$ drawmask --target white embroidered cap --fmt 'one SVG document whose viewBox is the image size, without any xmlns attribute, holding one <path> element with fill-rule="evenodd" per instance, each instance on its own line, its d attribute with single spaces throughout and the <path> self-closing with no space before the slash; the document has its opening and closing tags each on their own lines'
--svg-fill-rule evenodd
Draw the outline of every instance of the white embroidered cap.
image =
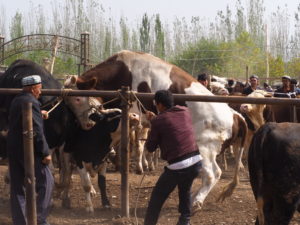
<svg viewBox="0 0 300 225">
<path fill-rule="evenodd" d="M 38 75 L 32 75 L 22 78 L 22 84 L 23 88 L 25 86 L 29 86 L 39 84 L 41 83 L 41 77 Z"/>
</svg>

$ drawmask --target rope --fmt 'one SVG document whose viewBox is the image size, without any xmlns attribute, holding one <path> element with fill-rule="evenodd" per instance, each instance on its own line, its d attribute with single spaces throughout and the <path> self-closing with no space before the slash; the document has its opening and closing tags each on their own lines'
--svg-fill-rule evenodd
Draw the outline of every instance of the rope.
<svg viewBox="0 0 300 225">
<path fill-rule="evenodd" d="M 118 94 L 121 99 L 125 102 L 126 102 L 127 105 L 130 105 L 129 100 L 128 100 L 122 95 L 120 91 L 118 91 Z"/>
<path fill-rule="evenodd" d="M 56 104 L 49 110 L 47 111 L 49 115 L 63 100 L 63 98 L 60 98 Z"/>
<path fill-rule="evenodd" d="M 63 87 L 61 90 L 61 97 L 63 97 L 63 98 L 68 96 L 69 92 L 70 92 L 74 89 L 66 88 Z"/>
<path fill-rule="evenodd" d="M 143 109 L 145 112 L 148 111 L 138 98 L 135 93 L 137 92 L 131 91 L 132 94 L 139 104 Z"/>
<path fill-rule="evenodd" d="M 51 109 L 47 111 L 49 115 L 64 99 L 64 97 L 67 97 L 69 92 L 73 90 L 72 89 L 68 89 L 62 88 L 61 91 L 61 95 L 62 96 L 58 97 L 58 101 Z M 43 108 L 49 105 L 51 104 L 46 104 L 48 105 L 43 106 Z"/>
<path fill-rule="evenodd" d="M 113 98 L 113 99 L 108 101 L 101 104 L 101 106 L 104 106 L 115 101 L 119 100 L 119 97 L 115 97 L 117 98 Z"/>
</svg>

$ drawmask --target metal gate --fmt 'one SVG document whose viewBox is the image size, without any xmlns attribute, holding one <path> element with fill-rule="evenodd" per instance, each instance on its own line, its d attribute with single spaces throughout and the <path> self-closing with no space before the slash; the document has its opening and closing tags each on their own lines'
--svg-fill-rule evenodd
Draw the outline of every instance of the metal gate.
<svg viewBox="0 0 300 225">
<path fill-rule="evenodd" d="M 0 36 L 0 65 L 4 64 L 6 59 L 20 53 L 31 51 L 43 50 L 44 51 L 52 51 L 57 44 L 57 51 L 63 53 L 71 55 L 76 57 L 79 59 L 78 68 L 78 76 L 81 70 L 86 71 L 90 65 L 90 48 L 89 33 L 85 32 L 80 34 L 80 40 L 64 36 L 49 34 L 36 34 L 28 35 L 16 38 L 5 43 L 5 37 Z"/>
</svg>

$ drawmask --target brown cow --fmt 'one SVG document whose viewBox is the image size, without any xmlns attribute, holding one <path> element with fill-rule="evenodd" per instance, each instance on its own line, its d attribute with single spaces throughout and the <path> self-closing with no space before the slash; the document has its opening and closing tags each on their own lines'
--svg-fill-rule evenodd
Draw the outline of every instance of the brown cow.
<svg viewBox="0 0 300 225">
<path fill-rule="evenodd" d="M 132 90 L 142 92 L 153 92 L 163 89 L 167 89 L 174 93 L 179 93 L 203 95 L 214 95 L 189 74 L 176 66 L 162 60 L 149 54 L 137 52 L 125 51 L 121 51 L 84 73 L 76 81 L 76 85 L 80 89 L 115 90 L 119 89 L 123 86 L 129 86 Z M 220 178 L 221 174 L 221 170 L 216 161 L 216 156 L 226 147 L 240 135 L 245 136 L 247 128 L 244 118 L 238 113 L 224 103 L 194 102 L 186 102 L 180 101 L 176 104 L 184 104 L 188 106 L 191 112 L 198 146 L 203 159 L 202 161 L 203 167 L 201 171 L 202 181 L 202 186 L 193 194 L 194 198 L 194 204 L 200 209 L 207 195 Z M 225 192 L 223 196 L 230 195 L 238 182 L 238 171 L 243 150 L 244 138 L 240 147 L 239 158 L 236 167 L 236 172 L 235 177 L 231 184 Z M 153 109 L 152 101 L 143 101 L 143 103 L 148 110 Z M 136 106 L 131 110 L 138 110 Z"/>
</svg>

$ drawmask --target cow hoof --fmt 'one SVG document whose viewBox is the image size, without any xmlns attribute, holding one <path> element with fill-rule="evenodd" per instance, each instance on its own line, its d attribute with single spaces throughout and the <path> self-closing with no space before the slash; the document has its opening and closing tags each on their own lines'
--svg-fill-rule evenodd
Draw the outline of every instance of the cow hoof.
<svg viewBox="0 0 300 225">
<path fill-rule="evenodd" d="M 196 204 L 195 202 L 192 208 L 192 215 L 194 215 L 202 209 L 202 204 L 200 202 L 196 202 Z"/>
<path fill-rule="evenodd" d="M 91 197 L 95 197 L 97 194 L 97 193 L 93 186 L 92 187 L 90 192 L 91 196 Z"/>
<path fill-rule="evenodd" d="M 155 166 L 150 166 L 149 169 L 149 171 L 154 171 L 155 170 Z"/>
<path fill-rule="evenodd" d="M 94 209 L 91 205 L 90 207 L 86 207 L 86 212 L 92 214 L 94 213 Z"/>
<path fill-rule="evenodd" d="M 62 207 L 67 209 L 71 209 L 71 202 L 69 198 L 65 199 L 63 199 L 62 202 Z"/>
<path fill-rule="evenodd" d="M 141 175 L 143 174 L 143 170 L 136 170 L 136 174 Z"/>
</svg>

